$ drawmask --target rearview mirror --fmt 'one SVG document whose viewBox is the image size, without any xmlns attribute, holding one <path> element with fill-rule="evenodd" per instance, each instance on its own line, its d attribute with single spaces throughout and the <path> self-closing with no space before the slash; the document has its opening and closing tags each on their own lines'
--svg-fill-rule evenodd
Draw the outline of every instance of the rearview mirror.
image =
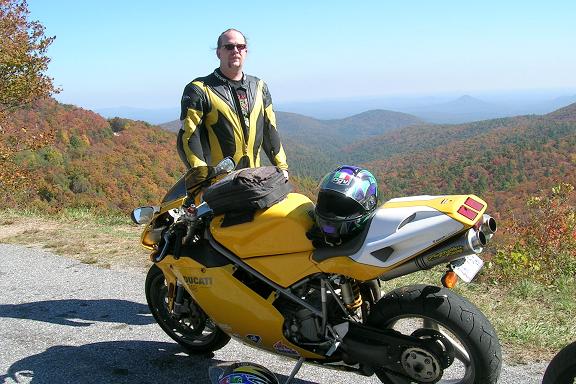
<svg viewBox="0 0 576 384">
<path fill-rule="evenodd" d="M 159 212 L 159 207 L 153 206 L 145 206 L 143 207 L 139 207 L 133 210 L 131 217 L 134 223 L 139 224 L 145 224 L 150 223 L 155 213 Z"/>
</svg>

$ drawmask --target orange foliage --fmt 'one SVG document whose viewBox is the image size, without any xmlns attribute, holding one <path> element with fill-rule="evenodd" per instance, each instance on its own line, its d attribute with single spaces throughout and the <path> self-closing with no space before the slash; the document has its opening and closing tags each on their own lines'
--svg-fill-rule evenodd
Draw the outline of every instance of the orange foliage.
<svg viewBox="0 0 576 384">
<path fill-rule="evenodd" d="M 108 121 L 95 113 L 72 106 L 62 105 L 53 100 L 46 100 L 15 113 L 11 124 L 20 129 L 32 138 L 46 132 L 54 132 L 53 144 L 43 148 L 32 148 L 22 151 L 16 158 L 15 167 L 34 175 L 33 188 L 20 188 L 19 193 L 12 195 L 10 201 L 13 205 L 33 206 L 54 211 L 64 207 L 90 207 L 106 210 L 129 211 L 136 205 L 156 203 L 184 170 L 175 149 L 175 135 L 143 122 L 133 121 L 120 132 L 113 132 Z"/>
</svg>

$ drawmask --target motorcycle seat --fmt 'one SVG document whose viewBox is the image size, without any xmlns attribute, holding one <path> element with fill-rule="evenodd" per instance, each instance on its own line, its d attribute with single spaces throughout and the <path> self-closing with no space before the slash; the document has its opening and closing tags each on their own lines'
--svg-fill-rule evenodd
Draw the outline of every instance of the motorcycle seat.
<svg viewBox="0 0 576 384">
<path fill-rule="evenodd" d="M 312 259 L 317 262 L 321 262 L 334 257 L 349 256 L 358 252 L 364 243 L 368 233 L 373 217 L 371 217 L 366 224 L 361 232 L 340 245 L 336 246 L 328 246 L 315 249 L 312 254 Z"/>
</svg>

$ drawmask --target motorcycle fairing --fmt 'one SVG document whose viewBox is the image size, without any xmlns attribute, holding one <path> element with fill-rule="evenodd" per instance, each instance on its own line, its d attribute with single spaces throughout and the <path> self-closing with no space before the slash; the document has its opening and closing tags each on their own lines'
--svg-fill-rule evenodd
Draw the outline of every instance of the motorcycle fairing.
<svg viewBox="0 0 576 384">
<path fill-rule="evenodd" d="M 284 336 L 282 331 L 284 318 L 272 304 L 277 297 L 274 291 L 267 297 L 263 297 L 232 276 L 236 268 L 231 265 L 221 267 L 207 268 L 188 257 L 182 257 L 177 260 L 170 255 L 156 265 L 161 268 L 168 283 L 176 284 L 176 280 L 182 283 L 194 300 L 201 305 L 202 309 L 224 332 L 252 346 L 276 352 L 295 357 L 300 356 L 310 359 L 324 359 L 325 357 L 303 349 L 289 342 Z M 254 334 L 259 336 L 258 342 L 254 343 Z"/>
<path fill-rule="evenodd" d="M 290 192 L 284 200 L 267 209 L 256 211 L 253 221 L 226 227 L 222 227 L 224 215 L 217 216 L 211 221 L 210 231 L 215 240 L 240 258 L 247 258 L 263 256 L 288 254 L 309 251 L 313 249 L 312 242 L 306 237 L 306 233 L 314 223 L 314 205 L 306 196 Z"/>
<path fill-rule="evenodd" d="M 177 209 L 181 208 L 187 198 L 183 197 L 176 200 L 166 203 L 161 206 L 160 211 L 156 214 L 154 218 L 151 222 L 147 224 L 144 230 L 141 235 L 141 243 L 144 248 L 149 250 L 153 250 L 155 245 L 160 241 L 163 230 L 167 227 L 163 226 L 158 226 L 157 219 L 160 216 L 173 209 Z"/>
<path fill-rule="evenodd" d="M 378 209 L 372 221 L 364 245 L 354 254 L 349 257 L 359 263 L 388 269 L 406 261 L 449 238 L 470 228 L 481 218 L 486 208 L 486 203 L 475 195 L 452 195 L 448 196 L 417 196 L 390 200 Z"/>
<path fill-rule="evenodd" d="M 286 288 L 306 277 L 321 272 L 321 269 L 310 260 L 311 251 L 301 252 L 282 255 L 276 255 L 265 257 L 256 257 L 244 259 L 244 262 L 271 280 L 283 287 Z"/>
</svg>

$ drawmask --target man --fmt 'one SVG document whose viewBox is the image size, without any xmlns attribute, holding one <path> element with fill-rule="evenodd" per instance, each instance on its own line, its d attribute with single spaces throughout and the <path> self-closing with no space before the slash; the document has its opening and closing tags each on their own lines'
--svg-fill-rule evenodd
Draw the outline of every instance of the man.
<svg viewBox="0 0 576 384">
<path fill-rule="evenodd" d="M 188 168 L 206 165 L 214 165 L 227 156 L 231 156 L 239 167 L 260 167 L 260 149 L 263 148 L 271 163 L 284 171 L 284 175 L 288 178 L 286 156 L 276 129 L 276 120 L 269 91 L 265 83 L 258 78 L 244 74 L 243 66 L 248 50 L 245 37 L 239 30 L 228 29 L 218 37 L 216 53 L 221 65 L 210 75 L 196 79 L 185 87 L 181 102 L 181 115 L 182 127 L 178 134 L 177 145 L 179 155 Z"/>
</svg>

